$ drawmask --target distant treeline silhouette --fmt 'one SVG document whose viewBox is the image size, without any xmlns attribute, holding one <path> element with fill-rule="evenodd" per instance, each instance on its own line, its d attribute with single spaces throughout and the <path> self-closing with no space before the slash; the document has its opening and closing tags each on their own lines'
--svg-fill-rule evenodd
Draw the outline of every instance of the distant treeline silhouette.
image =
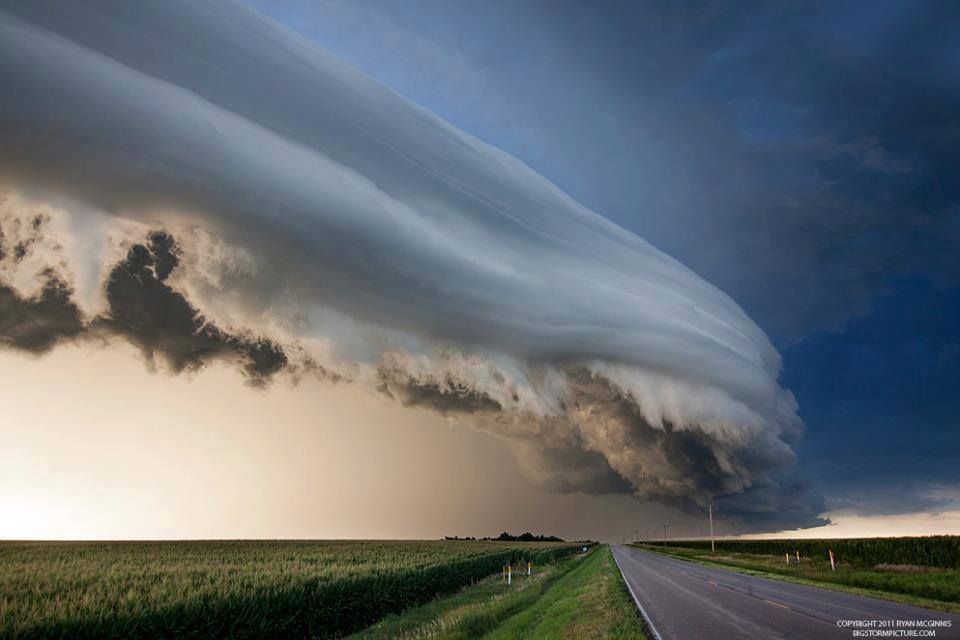
<svg viewBox="0 0 960 640">
<path fill-rule="evenodd" d="M 471 536 L 464 537 L 454 536 L 445 536 L 445 540 L 471 540 L 494 541 L 515 541 L 530 542 L 534 541 L 539 542 L 565 542 L 562 538 L 554 536 L 535 535 L 529 532 L 525 532 L 517 536 L 511 534 L 507 532 L 502 532 L 498 537 L 486 537 L 478 538 Z"/>
</svg>

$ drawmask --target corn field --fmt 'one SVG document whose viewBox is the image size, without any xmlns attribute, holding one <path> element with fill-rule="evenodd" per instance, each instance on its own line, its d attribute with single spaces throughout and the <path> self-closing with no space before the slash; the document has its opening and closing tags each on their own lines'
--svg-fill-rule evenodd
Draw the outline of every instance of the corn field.
<svg viewBox="0 0 960 640">
<path fill-rule="evenodd" d="M 72 543 L 0 542 L 0 639 L 65 638 L 322 638 L 337 637 L 359 630 L 385 616 L 419 604 L 500 571 L 504 563 L 532 561 L 536 566 L 574 552 L 580 546 L 563 543 L 536 543 L 453 541 L 421 542 L 207 541 L 203 542 L 150 542 Z"/>
<path fill-rule="evenodd" d="M 798 550 L 802 556 L 828 560 L 828 549 L 833 549 L 838 562 L 857 567 L 871 567 L 882 564 L 913 565 L 951 569 L 960 569 L 960 536 L 924 536 L 915 537 L 843 539 L 775 540 L 717 540 L 716 545 L 717 552 L 733 552 L 783 556 L 787 553 L 792 555 Z M 710 549 L 710 540 L 674 541 L 669 545 L 697 549 Z"/>
</svg>

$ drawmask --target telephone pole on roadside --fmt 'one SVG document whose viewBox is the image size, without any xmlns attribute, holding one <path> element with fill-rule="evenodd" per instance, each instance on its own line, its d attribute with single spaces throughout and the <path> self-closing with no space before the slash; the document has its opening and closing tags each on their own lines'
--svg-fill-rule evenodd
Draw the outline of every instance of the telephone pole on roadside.
<svg viewBox="0 0 960 640">
<path fill-rule="evenodd" d="M 711 552 L 715 552 L 714 529 L 713 525 L 712 510 L 712 501 L 708 506 L 709 519 L 710 525 Z"/>
</svg>

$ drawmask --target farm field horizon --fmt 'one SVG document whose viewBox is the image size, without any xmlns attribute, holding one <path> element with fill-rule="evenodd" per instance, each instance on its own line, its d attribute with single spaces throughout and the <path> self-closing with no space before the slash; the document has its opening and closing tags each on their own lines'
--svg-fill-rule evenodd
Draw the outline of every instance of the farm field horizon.
<svg viewBox="0 0 960 640">
<path fill-rule="evenodd" d="M 481 580 L 512 564 L 539 568 L 581 550 L 584 543 L 475 541 L 272 541 L 236 540 L 232 541 L 152 541 L 0 542 L 0 638 L 147 638 L 173 635 L 198 638 L 237 637 L 249 638 L 290 637 L 337 637 L 359 630 L 391 613 L 397 613 Z"/>
<path fill-rule="evenodd" d="M 605 629 L 615 627 L 626 637 L 643 638 L 643 626 L 605 545 L 587 541 L 531 542 L 464 539 L 427 540 L 217 540 L 111 541 L 0 541 L 0 635 L 1 639 L 182 637 L 189 638 L 270 638 L 279 633 L 291 638 L 334 638 L 364 631 L 363 638 L 413 637 L 460 638 L 498 637 L 512 627 L 575 624 L 559 602 L 575 591 L 581 600 L 604 602 L 589 616 L 576 617 L 576 624 Z M 960 535 L 892 538 L 796 540 L 716 540 L 717 552 L 710 553 L 710 540 L 667 540 L 668 547 L 648 544 L 638 546 L 675 557 L 837 588 L 853 588 L 869 595 L 946 611 L 960 612 Z M 782 565 L 784 551 L 800 554 L 801 564 Z M 591 569 L 577 569 L 584 545 L 589 551 Z M 834 549 L 838 572 L 831 572 L 825 550 Z"/>
</svg>

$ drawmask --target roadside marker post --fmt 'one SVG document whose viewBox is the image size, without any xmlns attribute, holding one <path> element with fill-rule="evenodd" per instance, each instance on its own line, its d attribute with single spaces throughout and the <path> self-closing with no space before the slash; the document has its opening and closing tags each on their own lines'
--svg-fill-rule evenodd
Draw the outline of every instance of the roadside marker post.
<svg viewBox="0 0 960 640">
<path fill-rule="evenodd" d="M 790 557 L 788 552 L 785 552 L 786 562 L 789 566 L 790 562 Z"/>
<path fill-rule="evenodd" d="M 527 567 L 527 576 L 530 576 L 531 574 L 532 563 L 529 561 L 528 560 Z"/>
<path fill-rule="evenodd" d="M 828 552 L 831 565 L 831 570 L 835 572 L 835 560 L 834 551 L 833 553 L 832 548 L 827 550 L 829 551 Z"/>
<path fill-rule="evenodd" d="M 796 560 L 799 567 L 800 561 L 800 557 L 799 550 L 795 550 L 796 556 Z"/>
<path fill-rule="evenodd" d="M 508 585 L 512 584 L 512 565 L 508 565 L 507 568 L 507 583 Z"/>
</svg>

